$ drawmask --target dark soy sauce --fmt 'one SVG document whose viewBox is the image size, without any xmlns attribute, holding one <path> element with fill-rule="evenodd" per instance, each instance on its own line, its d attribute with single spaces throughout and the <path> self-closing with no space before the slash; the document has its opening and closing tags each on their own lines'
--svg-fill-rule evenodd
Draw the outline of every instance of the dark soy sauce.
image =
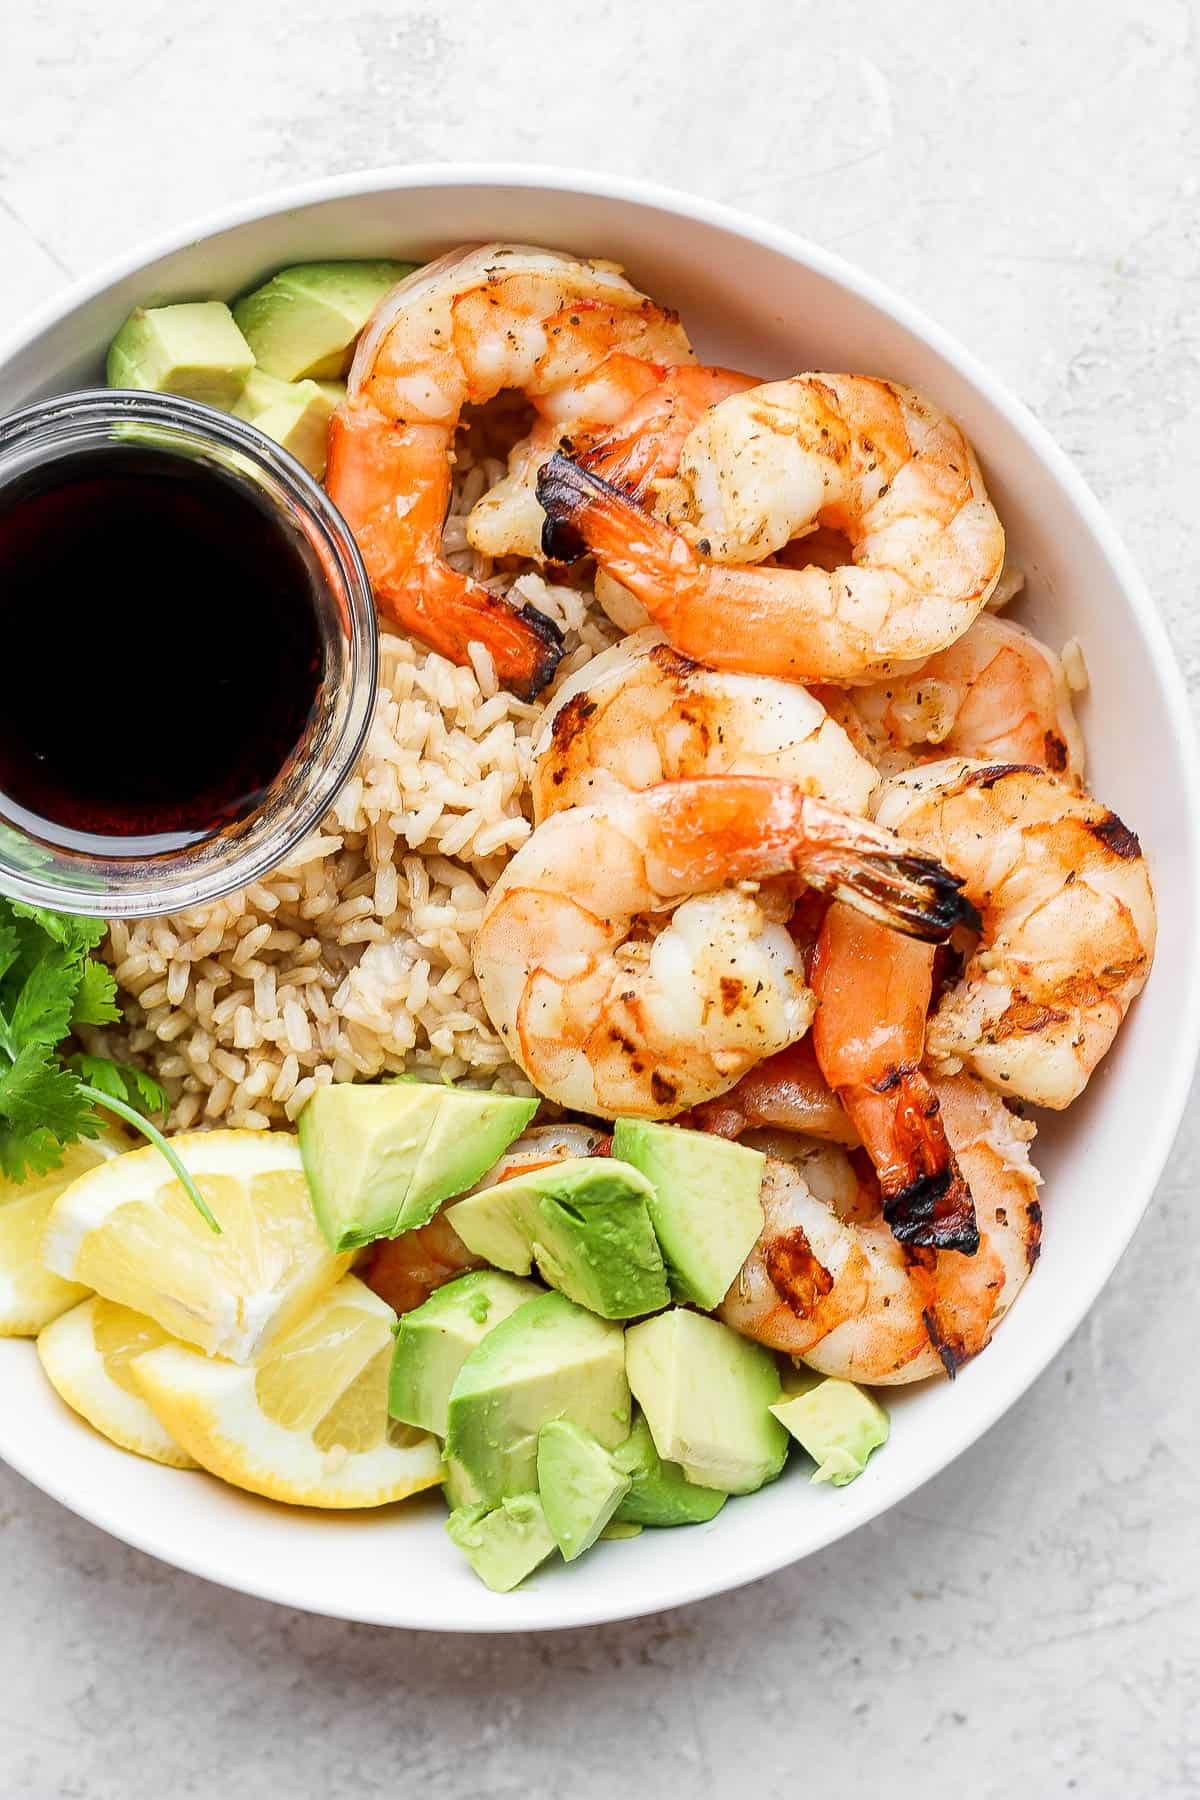
<svg viewBox="0 0 1200 1800">
<path fill-rule="evenodd" d="M 302 741 L 318 698 L 325 663 L 315 603 L 313 552 L 240 483 L 207 465 L 151 448 L 117 446 L 61 459 L 0 490 L 0 818 L 59 848 L 112 855 L 153 855 L 203 840 L 253 814 Z"/>
</svg>

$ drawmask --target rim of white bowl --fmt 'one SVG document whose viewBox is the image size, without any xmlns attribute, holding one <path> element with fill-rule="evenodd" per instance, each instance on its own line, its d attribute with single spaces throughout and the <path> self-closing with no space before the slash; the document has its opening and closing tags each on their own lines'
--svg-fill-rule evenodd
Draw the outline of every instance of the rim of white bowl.
<svg viewBox="0 0 1200 1800">
<path fill-rule="evenodd" d="M 1063 484 L 1113 570 L 1140 624 L 1167 704 L 1170 730 L 1179 746 L 1184 796 L 1183 820 L 1191 873 L 1200 872 L 1200 761 L 1186 687 L 1163 621 L 1115 527 L 1073 462 L 1027 407 L 950 333 L 883 283 L 811 240 L 733 207 L 651 181 L 578 168 L 548 168 L 522 163 L 437 163 L 382 166 L 275 188 L 203 215 L 120 256 L 35 310 L 0 342 L 0 371 L 29 341 L 123 278 L 189 245 L 286 210 L 374 193 L 433 187 L 529 187 L 651 207 L 740 235 L 817 271 L 900 323 L 961 375 L 1033 448 Z M 753 1582 L 818 1552 L 895 1506 L 953 1463 L 1017 1402 L 1063 1347 L 1103 1291 L 1149 1205 L 1178 1133 L 1200 1048 L 1200 958 L 1176 975 L 1182 984 L 1183 1033 L 1158 1088 L 1159 1104 L 1144 1150 L 1144 1188 L 1094 1289 L 1065 1307 L 1052 1332 L 1025 1346 L 1003 1394 L 963 1415 L 921 1472 L 877 1502 L 873 1494 L 848 1503 L 800 1549 L 757 1542 L 720 1562 L 697 1556 L 695 1575 L 668 1598 L 606 1606 L 563 1590 L 563 1616 L 531 1624 L 521 1610 L 444 1620 L 404 1615 L 403 1607 L 381 1606 L 377 1614 L 310 1605 L 280 1582 L 230 1577 L 201 1557 L 182 1554 L 155 1532 L 109 1514 L 99 1496 L 80 1497 L 33 1474 L 23 1458 L 4 1453 L 8 1465 L 69 1509 L 112 1536 L 175 1567 L 240 1592 L 300 1610 L 399 1628 L 491 1632 L 568 1629 L 629 1619 L 709 1598 Z"/>
</svg>

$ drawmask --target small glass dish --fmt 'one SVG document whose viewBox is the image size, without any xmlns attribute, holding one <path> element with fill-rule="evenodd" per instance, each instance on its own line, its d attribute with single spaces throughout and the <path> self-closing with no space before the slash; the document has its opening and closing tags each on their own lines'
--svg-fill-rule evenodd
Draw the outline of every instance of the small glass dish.
<svg viewBox="0 0 1200 1800">
<path fill-rule="evenodd" d="M 350 528 L 319 485 L 291 456 L 253 427 L 203 405 L 159 393 L 98 389 L 52 397 L 0 419 L 0 501 L 7 487 L 88 452 L 118 455 L 131 444 L 212 469 L 250 494 L 260 509 L 288 534 L 306 563 L 323 656 L 323 672 L 308 726 L 296 749 L 251 814 L 181 847 L 157 853 L 121 855 L 115 838 L 80 850 L 42 835 L 0 790 L 0 894 L 58 911 L 113 917 L 155 916 L 196 907 L 255 881 L 281 862 L 320 821 L 354 766 L 369 727 L 377 683 L 377 626 L 370 584 Z"/>
</svg>

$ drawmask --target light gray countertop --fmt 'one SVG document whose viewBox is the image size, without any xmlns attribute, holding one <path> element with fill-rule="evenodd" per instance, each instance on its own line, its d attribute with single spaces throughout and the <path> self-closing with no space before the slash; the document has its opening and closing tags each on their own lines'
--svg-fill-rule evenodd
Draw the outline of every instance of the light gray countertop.
<svg viewBox="0 0 1200 1800">
<path fill-rule="evenodd" d="M 1197 1131 L 1193 1115 L 1142 1230 L 1091 1317 L 1028 1397 L 957 1465 L 879 1523 L 806 1563 L 738 1594 L 638 1623 L 544 1638 L 439 1640 L 311 1619 L 231 1595 L 123 1548 L 0 1470 L 0 1791 L 6 1800 L 135 1800 L 160 1794 L 520 1796 L 661 1793 L 970 1795 L 1172 1800 L 1200 1793 L 1200 1609 L 1196 1496 L 1200 1438 L 1196 1393 Z M 386 161 L 497 157 L 610 168 L 689 187 L 794 226 L 877 273 L 943 321 L 1016 388 L 1074 457 L 1116 520 L 1161 604 L 1194 691 L 1200 676 L 1195 554 L 1200 354 L 1196 6 L 1185 0 L 1015 0 L 1001 8 L 950 0 L 848 0 L 833 9 L 782 0 L 662 0 L 656 5 L 478 0 L 295 0 L 279 9 L 251 0 L 48 0 L 6 15 L 0 138 L 0 327 L 141 237 L 270 185 Z"/>
</svg>

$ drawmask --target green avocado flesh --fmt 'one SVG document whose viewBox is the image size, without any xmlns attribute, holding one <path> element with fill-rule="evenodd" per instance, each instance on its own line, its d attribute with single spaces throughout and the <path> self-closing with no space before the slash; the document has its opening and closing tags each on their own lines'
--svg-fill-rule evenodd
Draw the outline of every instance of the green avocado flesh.
<svg viewBox="0 0 1200 1800">
<path fill-rule="evenodd" d="M 614 1513 L 614 1521 L 652 1527 L 671 1527 L 708 1521 L 720 1511 L 728 1497 L 726 1492 L 690 1482 L 678 1464 L 660 1459 L 644 1415 L 637 1413 L 629 1438 L 613 1452 L 613 1463 L 630 1477 L 629 1493 L 619 1503 Z"/>
<path fill-rule="evenodd" d="M 378 1085 L 334 1084 L 318 1090 L 301 1113 L 298 1124 L 300 1146 L 315 1216 L 328 1243 L 336 1250 L 355 1248 L 427 1223 L 444 1200 L 472 1185 L 498 1158 L 533 1116 L 537 1101 L 416 1082 L 398 1081 Z"/>
<path fill-rule="evenodd" d="M 751 1493 L 779 1474 L 787 1456 L 788 1433 L 769 1410 L 781 1397 L 781 1381 L 774 1355 L 713 1319 L 678 1307 L 633 1327 L 625 1334 L 629 1386 L 644 1412 L 659 1456 L 679 1464 L 690 1482 L 732 1493 Z"/>
<path fill-rule="evenodd" d="M 711 1310 L 720 1304 L 762 1231 L 763 1218 L 759 1195 L 766 1158 L 762 1153 L 702 1132 L 641 1120 L 617 1120 L 614 1130 L 613 1155 L 636 1167 L 651 1182 L 650 1217 L 667 1267 L 673 1298 Z"/>
<path fill-rule="evenodd" d="M 337 378 L 347 373 L 357 338 L 380 300 L 417 265 L 405 262 L 385 261 L 314 262 L 285 269 L 235 303 L 233 314 L 263 371 L 288 383 L 307 378 Z"/>
<path fill-rule="evenodd" d="M 471 1271 L 435 1291 L 422 1305 L 401 1317 L 397 1329 L 390 1376 L 389 1409 L 392 1418 L 445 1437 L 449 1395 L 464 1361 L 492 1329 L 541 1290 L 533 1284 L 492 1269 Z"/>
<path fill-rule="evenodd" d="M 556 1543 L 537 1494 L 528 1492 L 506 1498 L 494 1508 L 479 1504 L 462 1507 L 452 1513 L 445 1528 L 453 1542 L 462 1550 L 481 1579 L 493 1592 L 509 1592 L 555 1551 Z"/>
<path fill-rule="evenodd" d="M 481 1504 L 481 1492 L 468 1475 L 462 1465 L 455 1458 L 443 1456 L 444 1472 L 443 1492 L 448 1507 L 453 1511 L 465 1506 Z"/>
<path fill-rule="evenodd" d="M 631 1408 L 624 1363 L 624 1336 L 620 1326 L 601 1320 L 555 1291 L 526 1302 L 494 1328 L 466 1358 L 453 1385 L 448 1404 L 446 1453 L 458 1461 L 484 1501 L 495 1504 L 505 1497 L 536 1487 L 538 1433 L 552 1420 L 568 1418 L 588 1430 L 609 1450 L 629 1435 Z"/>
<path fill-rule="evenodd" d="M 277 442 L 319 480 L 325 473 L 328 423 L 338 401 L 324 390 L 338 385 L 305 380 L 294 383 L 284 382 L 255 368 L 249 375 L 239 398 L 233 409 L 234 413 Z"/>
<path fill-rule="evenodd" d="M 105 374 L 109 387 L 148 390 L 174 394 L 229 411 L 237 401 L 255 364 L 254 352 L 240 330 L 229 308 L 220 301 L 174 304 L 154 309 L 134 309 L 110 345 Z"/>
<path fill-rule="evenodd" d="M 771 1406 L 770 1410 L 818 1465 L 811 1479 L 815 1484 L 828 1481 L 837 1486 L 847 1485 L 862 1473 L 873 1450 L 885 1444 L 889 1433 L 888 1415 L 871 1397 L 853 1383 L 835 1378 L 816 1379 L 804 1390 Z"/>
<path fill-rule="evenodd" d="M 546 1519 L 565 1560 L 572 1561 L 595 1543 L 632 1487 L 630 1477 L 618 1467 L 614 1456 L 589 1432 L 569 1420 L 554 1420 L 543 1426 L 538 1436 L 537 1455 L 538 1489 Z"/>
<path fill-rule="evenodd" d="M 647 1207 L 654 1194 L 647 1179 L 628 1164 L 609 1158 L 569 1159 L 514 1177 L 464 1199 L 449 1209 L 446 1217 L 470 1250 L 497 1266 L 524 1275 L 535 1265 L 549 1285 L 602 1317 L 612 1319 L 636 1317 L 667 1305 L 670 1297 L 664 1267 Z"/>
</svg>

